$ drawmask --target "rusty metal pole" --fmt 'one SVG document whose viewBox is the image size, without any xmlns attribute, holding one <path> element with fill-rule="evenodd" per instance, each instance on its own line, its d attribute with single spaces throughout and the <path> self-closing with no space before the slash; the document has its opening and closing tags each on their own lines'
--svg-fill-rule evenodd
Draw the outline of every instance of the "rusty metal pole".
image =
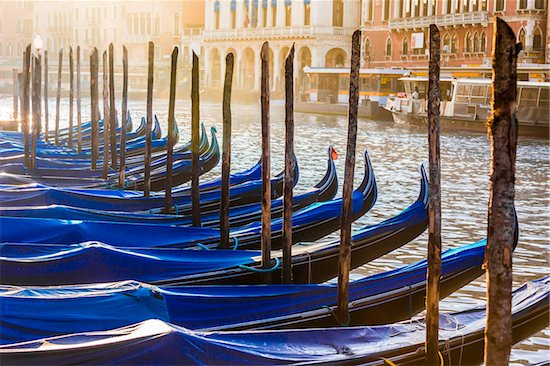
<svg viewBox="0 0 550 366">
<path fill-rule="evenodd" d="M 426 301 L 426 358 L 427 364 L 436 366 L 440 365 L 439 354 L 439 340 L 438 336 L 439 326 L 439 302 L 441 267 L 441 198 L 440 133 L 440 104 L 441 96 L 439 83 L 440 73 L 440 34 L 436 25 L 432 24 L 430 28 L 430 48 L 429 71 L 428 100 L 428 133 L 429 155 L 429 199 L 428 222 L 428 259 Z"/>
<path fill-rule="evenodd" d="M 49 132 L 49 114 L 48 91 L 48 52 L 46 49 L 44 52 L 44 87 L 43 91 L 44 95 L 44 117 L 45 122 L 44 127 L 44 140 L 48 142 Z"/>
<path fill-rule="evenodd" d="M 496 18 L 493 42 L 493 113 L 488 122 L 488 130 L 491 141 L 490 197 L 488 207 L 488 227 L 486 257 L 487 279 L 487 320 L 485 334 L 485 366 L 508 365 L 512 343 L 511 295 L 512 291 L 512 254 L 516 228 L 514 203 L 515 193 L 515 170 L 518 124 L 516 116 L 517 78 L 517 55 L 521 48 L 521 43 L 516 44 L 516 37 L 510 26 L 500 18 Z"/>
<path fill-rule="evenodd" d="M 231 160 L 231 130 L 232 126 L 231 105 L 231 98 L 234 60 L 234 56 L 231 52 L 226 55 L 226 64 L 224 84 L 222 110 L 223 118 L 222 175 L 220 213 L 220 226 L 221 248 L 229 248 L 229 233 L 230 229 L 229 220 L 230 198 L 230 182 Z"/>
<path fill-rule="evenodd" d="M 200 131 L 199 122 L 200 115 L 199 108 L 199 60 L 197 55 L 193 51 L 192 76 L 191 99 L 192 103 L 192 172 L 191 192 L 192 196 L 192 220 L 193 226 L 201 226 L 200 208 L 199 185 L 199 135 Z"/>
<path fill-rule="evenodd" d="M 347 324 L 349 314 L 348 310 L 349 292 L 349 275 L 351 260 L 351 233 L 352 211 L 352 199 L 355 159 L 357 131 L 357 123 L 359 92 L 359 77 L 361 42 L 361 31 L 357 30 L 353 34 L 352 41 L 350 77 L 349 98 L 348 127 L 348 131 L 346 155 L 342 200 L 341 227 L 341 237 L 339 259 L 338 288 L 338 303 L 337 316 L 340 323 Z"/>
<path fill-rule="evenodd" d="M 176 84 L 177 62 L 178 54 L 179 52 L 178 47 L 174 47 L 171 57 L 170 93 L 169 98 L 168 123 L 167 149 L 166 160 L 165 196 L 164 213 L 171 213 L 172 199 L 172 188 L 173 156 L 173 152 L 175 140 L 174 131 L 175 118 L 174 114 L 176 93 Z"/>
<path fill-rule="evenodd" d="M 76 51 L 76 56 L 77 78 L 76 82 L 77 96 L 77 149 L 78 153 L 81 153 L 82 147 L 82 133 L 81 122 L 82 124 L 81 117 L 81 83 L 80 52 L 80 46 L 77 46 Z"/>
<path fill-rule="evenodd" d="M 294 151 L 294 126 L 293 103 L 294 96 L 293 73 L 293 67 L 295 47 L 293 45 L 285 61 L 285 161 L 283 191 L 283 213 L 282 248 L 283 260 L 282 283 L 288 284 L 292 282 L 292 266 L 291 268 L 292 256 L 291 252 L 292 244 L 292 211 L 293 189 Z"/>
<path fill-rule="evenodd" d="M 13 81 L 13 118 L 14 120 L 18 120 L 19 111 L 18 80 L 17 74 L 17 69 L 13 67 L 12 71 Z"/>
<path fill-rule="evenodd" d="M 120 137 L 120 154 L 119 177 L 119 185 L 121 188 L 125 188 L 125 166 L 126 144 L 126 122 L 128 118 L 127 102 L 128 98 L 128 55 L 127 50 L 125 46 L 123 46 L 123 80 L 122 103 L 122 119 Z"/>
<path fill-rule="evenodd" d="M 108 52 L 104 51 L 102 57 L 103 76 L 102 80 L 103 84 L 102 94 L 103 102 L 103 147 L 102 170 L 102 179 L 108 179 L 109 159 L 109 148 L 110 144 L 109 135 L 110 127 L 109 118 L 110 114 L 109 103 L 109 88 L 108 75 L 109 73 L 107 61 L 107 53 Z"/>
<path fill-rule="evenodd" d="M 271 264 L 271 183 L 270 140 L 270 128 L 269 124 L 270 98 L 269 73 L 269 46 L 268 42 L 264 42 L 262 46 L 260 55 L 261 61 L 261 128 L 262 140 L 261 163 L 262 189 L 262 199 L 261 203 L 262 209 L 262 213 L 261 224 L 262 222 L 261 236 L 262 268 L 268 268 Z"/>
<path fill-rule="evenodd" d="M 112 42 L 109 46 L 109 102 L 110 108 L 109 119 L 110 145 L 111 165 L 113 169 L 117 169 L 117 154 L 116 131 L 116 115 L 115 94 L 115 90 L 114 83 L 115 85 L 114 74 L 114 47 Z M 104 117 L 104 125 L 106 122 L 108 118 Z M 126 121 L 122 121 L 123 125 Z"/>
<path fill-rule="evenodd" d="M 30 90 L 31 74 L 30 75 L 31 53 L 31 45 L 29 44 L 26 49 L 24 56 L 24 68 L 23 72 L 24 76 L 23 95 L 23 120 L 24 148 L 24 159 L 26 167 L 30 167 L 29 144 L 29 129 L 31 108 L 30 107 L 30 98 L 29 94 Z"/>
<path fill-rule="evenodd" d="M 91 107 L 92 140 L 91 163 L 91 169 L 95 170 L 97 166 L 98 153 L 99 147 L 99 127 L 98 104 L 98 80 L 99 58 L 97 48 L 94 48 L 90 55 L 90 85 Z"/>
<path fill-rule="evenodd" d="M 68 147 L 71 148 L 73 147 L 73 126 L 74 94 L 74 69 L 73 52 L 72 45 L 69 49 L 69 68 L 70 84 L 69 107 L 69 126 L 68 143 Z"/>
<path fill-rule="evenodd" d="M 56 113 L 55 130 L 55 134 L 54 141 L 55 145 L 58 145 L 59 141 L 59 130 L 60 108 L 61 87 L 62 67 L 63 49 L 62 48 L 59 52 L 58 69 L 57 90 L 56 99 Z"/>
<path fill-rule="evenodd" d="M 148 70 L 147 93 L 146 129 L 145 131 L 146 137 L 144 156 L 144 197 L 150 197 L 150 177 L 151 155 L 151 151 L 152 139 L 151 135 L 152 123 L 152 102 L 154 71 L 154 46 L 153 42 L 149 42 L 148 47 Z"/>
</svg>

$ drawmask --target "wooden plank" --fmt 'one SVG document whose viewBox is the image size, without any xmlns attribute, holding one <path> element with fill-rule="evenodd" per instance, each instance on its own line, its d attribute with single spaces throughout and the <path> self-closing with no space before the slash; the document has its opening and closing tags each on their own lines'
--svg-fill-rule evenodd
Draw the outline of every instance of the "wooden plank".
<svg viewBox="0 0 550 366">
<path fill-rule="evenodd" d="M 69 124 L 68 143 L 68 147 L 71 148 L 73 147 L 73 126 L 74 98 L 74 69 L 73 50 L 71 46 L 69 49 L 69 73 L 70 81 L 69 104 Z"/>
<path fill-rule="evenodd" d="M 144 154 L 144 197 L 150 197 L 150 177 L 151 153 L 152 137 L 151 139 L 152 120 L 153 116 L 152 111 L 153 85 L 154 73 L 154 46 L 153 42 L 149 42 L 148 47 L 148 70 L 147 93 L 146 127 L 146 140 Z"/>
<path fill-rule="evenodd" d="M 172 189 L 173 155 L 173 151 L 175 142 L 174 129 L 175 119 L 174 112 L 175 108 L 176 86 L 177 60 L 179 51 L 178 47 L 174 47 L 171 57 L 170 93 L 169 96 L 168 125 L 168 138 L 167 142 L 166 167 L 164 212 L 168 214 L 171 212 L 172 202 Z"/>
<path fill-rule="evenodd" d="M 493 64 L 493 97 L 492 106 L 493 112 L 488 122 L 488 130 L 491 142 L 490 194 L 488 208 L 488 232 L 486 253 L 487 285 L 487 315 L 485 335 L 485 366 L 508 365 L 512 343 L 512 276 L 512 255 L 516 232 L 514 203 L 515 195 L 515 171 L 518 125 L 516 114 L 517 86 L 517 56 L 521 49 L 521 43 L 516 43 L 516 37 L 510 26 L 500 18 L 496 18 L 494 25 Z"/>
<path fill-rule="evenodd" d="M 231 97 L 234 62 L 234 56 L 231 52 L 226 55 L 226 65 L 224 83 L 222 109 L 223 121 L 222 174 L 220 212 L 220 227 L 221 247 L 226 249 L 230 247 L 229 236 L 230 227 L 229 222 L 230 196 L 230 183 L 231 161 L 231 130 L 232 126 L 231 105 Z"/>
<path fill-rule="evenodd" d="M 90 55 L 90 87 L 91 109 L 92 139 L 91 164 L 92 171 L 96 169 L 99 150 L 99 126 L 98 103 L 98 77 L 99 61 L 98 50 L 94 47 Z"/>
<path fill-rule="evenodd" d="M 59 144 L 59 131 L 60 109 L 61 87 L 62 68 L 63 56 L 63 49 L 60 49 L 59 53 L 58 68 L 57 88 L 56 99 L 56 112 L 55 129 L 54 144 L 57 145 Z"/>
<path fill-rule="evenodd" d="M 116 112 L 114 78 L 114 47 L 112 42 L 109 46 L 109 104 L 110 108 L 109 119 L 105 118 L 105 121 L 109 120 L 110 143 L 110 147 L 111 165 L 113 169 L 117 169 L 117 154 L 116 131 Z"/>
<path fill-rule="evenodd" d="M 200 116 L 199 107 L 199 60 L 197 55 L 193 51 L 192 74 L 191 101 L 192 101 L 192 134 L 191 138 L 192 142 L 192 179 L 191 183 L 192 205 L 192 220 L 193 226 L 201 226 L 200 207 L 199 184 L 199 137 L 200 132 L 199 121 Z"/>
<path fill-rule="evenodd" d="M 426 359 L 428 365 L 440 366 L 439 351 L 439 300 L 441 269 L 441 183 L 440 150 L 440 104 L 441 96 L 439 83 L 440 75 L 440 34 L 437 26 L 432 24 L 430 28 L 430 49 L 428 95 L 428 134 L 429 156 L 429 199 L 428 222 L 428 259 L 426 299 Z"/>
<path fill-rule="evenodd" d="M 103 99 L 103 147 L 102 170 L 102 178 L 106 180 L 108 176 L 109 164 L 109 150 L 110 142 L 109 137 L 110 127 L 111 127 L 109 122 L 110 118 L 109 99 L 109 84 L 108 77 L 109 73 L 107 57 L 107 53 L 105 50 L 102 57 L 103 77 L 102 81 L 103 81 L 102 97 Z"/>
<path fill-rule="evenodd" d="M 262 265 L 264 269 L 271 267 L 271 173 L 270 150 L 270 127 L 269 123 L 270 101 L 269 70 L 269 46 L 268 42 L 264 42 L 262 46 L 260 55 L 261 61 L 261 131 L 262 139 L 261 162 L 262 190 L 262 199 L 261 203 L 262 211 L 261 224 L 262 222 L 261 237 Z"/>
<path fill-rule="evenodd" d="M 351 234 L 352 212 L 352 200 L 357 132 L 357 122 L 359 91 L 359 75 L 361 43 L 361 31 L 357 29 L 353 34 L 352 41 L 350 77 L 349 97 L 348 132 L 342 199 L 341 230 L 341 238 L 339 258 L 338 291 L 338 301 L 337 318 L 340 323 L 345 324 L 349 322 L 348 304 L 349 298 L 349 275 L 351 260 Z"/>
<path fill-rule="evenodd" d="M 122 118 L 120 138 L 120 154 L 119 177 L 119 185 L 121 188 L 125 188 L 125 172 L 126 164 L 125 166 L 126 146 L 126 122 L 128 118 L 127 101 L 128 103 L 128 54 L 127 50 L 125 46 L 123 46 L 123 80 L 122 103 Z"/>
</svg>

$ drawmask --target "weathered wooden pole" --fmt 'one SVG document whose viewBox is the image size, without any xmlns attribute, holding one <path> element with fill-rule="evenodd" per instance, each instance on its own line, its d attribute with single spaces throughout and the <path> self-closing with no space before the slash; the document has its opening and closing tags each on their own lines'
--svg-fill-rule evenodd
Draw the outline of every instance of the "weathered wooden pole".
<svg viewBox="0 0 550 366">
<path fill-rule="evenodd" d="M 109 118 L 110 114 L 109 103 L 109 86 L 108 77 L 107 52 L 104 50 L 102 59 L 103 73 L 103 88 L 102 92 L 103 102 L 103 147 L 102 170 L 102 178 L 106 180 L 108 176 L 109 162 L 109 147 L 110 143 L 109 136 L 110 127 Z"/>
<path fill-rule="evenodd" d="M 44 52 L 44 109 L 44 118 L 45 122 L 44 127 L 44 140 L 48 142 L 49 128 L 49 114 L 48 91 L 48 52 L 46 49 Z"/>
<path fill-rule="evenodd" d="M 500 18 L 496 18 L 493 42 L 493 112 L 488 122 L 488 130 L 491 142 L 490 196 L 488 206 L 488 227 L 486 257 L 487 279 L 487 321 L 485 333 L 485 366 L 508 365 L 512 343 L 511 299 L 512 285 L 512 254 L 516 227 L 514 203 L 515 193 L 515 169 L 518 123 L 516 117 L 517 77 L 517 55 L 521 48 L 521 43 L 516 44 L 516 36 L 507 23 Z"/>
<path fill-rule="evenodd" d="M 144 155 L 144 197 L 150 197 L 150 176 L 151 154 L 152 136 L 151 138 L 152 118 L 153 118 L 152 111 L 153 78 L 154 76 L 154 46 L 153 42 L 149 42 L 148 51 L 148 74 L 147 95 L 146 128 L 145 135 L 146 133 L 146 139 Z"/>
<path fill-rule="evenodd" d="M 348 128 L 348 133 L 343 187 L 342 200 L 341 227 L 341 237 L 339 259 L 338 292 L 338 303 L 337 316 L 340 323 L 348 324 L 349 275 L 351 260 L 351 246 L 352 198 L 354 174 L 357 131 L 357 123 L 359 92 L 359 77 L 361 42 L 361 31 L 357 30 L 353 33 L 352 40 L 349 97 Z"/>
<path fill-rule="evenodd" d="M 426 301 L 426 358 L 427 364 L 436 366 L 440 365 L 439 354 L 439 340 L 438 336 L 439 326 L 439 296 L 441 269 L 441 190 L 440 143 L 439 139 L 440 133 L 440 87 L 439 83 L 440 71 L 440 34 L 436 25 L 432 24 L 430 28 L 430 48 L 429 71 L 428 100 L 428 132 L 429 154 L 429 199 L 428 222 L 428 259 Z"/>
<path fill-rule="evenodd" d="M 22 105 L 23 109 L 23 122 L 22 122 L 24 138 L 24 161 L 26 167 L 30 167 L 29 142 L 29 129 L 31 108 L 30 107 L 30 98 L 29 94 L 30 90 L 31 74 L 30 75 L 31 53 L 31 45 L 29 44 L 26 49 L 24 56 L 24 67 L 23 72 L 24 76 L 23 93 L 23 101 Z"/>
<path fill-rule="evenodd" d="M 293 45 L 285 61 L 285 160 L 284 175 L 283 192 L 284 196 L 283 200 L 283 217 L 282 244 L 283 260 L 282 283 L 292 283 L 292 270 L 291 266 L 292 260 L 292 211 L 293 189 L 294 151 L 294 127 L 293 102 L 294 96 L 293 73 L 293 68 L 295 47 Z"/>
<path fill-rule="evenodd" d="M 41 119 L 41 59 L 40 55 L 36 55 L 33 60 L 34 64 L 33 87 L 32 91 L 33 97 L 33 119 L 31 139 L 32 139 L 31 152 L 31 166 L 36 168 L 36 155 L 37 139 L 39 135 L 39 127 Z"/>
<path fill-rule="evenodd" d="M 31 69 L 31 104 L 32 124 L 29 128 L 30 131 L 29 151 L 30 156 L 29 159 L 29 167 L 34 167 L 34 148 L 36 147 L 35 140 L 35 134 L 36 124 L 38 120 L 37 93 L 37 84 L 38 80 L 37 75 L 38 68 L 36 67 L 37 57 L 33 52 L 31 60 L 33 66 Z"/>
<path fill-rule="evenodd" d="M 63 49 L 60 49 L 59 53 L 58 70 L 57 88 L 56 101 L 56 113 L 55 130 L 55 134 L 54 141 L 55 145 L 58 145 L 59 141 L 59 130 L 60 108 L 61 86 L 62 69 L 62 65 Z"/>
<path fill-rule="evenodd" d="M 98 77 L 99 61 L 98 50 L 94 46 L 94 48 L 90 55 L 90 86 L 91 108 L 92 137 L 91 167 L 94 171 L 97 167 L 97 163 L 99 146 L 99 126 L 98 103 Z"/>
<path fill-rule="evenodd" d="M 74 124 L 73 123 L 74 101 L 74 68 L 73 51 L 72 46 L 69 49 L 69 73 L 70 81 L 69 104 L 69 126 L 68 143 L 68 147 L 71 148 L 73 147 L 73 128 Z"/>
<path fill-rule="evenodd" d="M 222 109 L 223 119 L 222 174 L 220 213 L 220 226 L 221 248 L 230 248 L 229 237 L 229 232 L 230 228 L 229 221 L 230 197 L 230 183 L 231 161 L 231 130 L 232 126 L 231 105 L 231 98 L 234 60 L 234 56 L 231 52 L 226 55 L 226 64 L 224 84 Z"/>
<path fill-rule="evenodd" d="M 125 165 L 126 143 L 126 122 L 128 118 L 127 104 L 128 94 L 128 55 L 127 50 L 125 46 L 123 46 L 123 80 L 122 103 L 122 119 L 120 137 L 120 154 L 119 177 L 119 186 L 123 189 L 125 186 Z"/>
<path fill-rule="evenodd" d="M 18 76 L 17 69 L 13 67 L 12 71 L 13 81 L 13 118 L 14 120 L 18 120 L 19 110 L 19 103 L 18 82 Z"/>
<path fill-rule="evenodd" d="M 117 169 L 117 155 L 116 132 L 116 107 L 115 103 L 114 70 L 114 47 L 112 42 L 109 46 L 109 95 L 110 105 L 109 126 L 110 137 L 111 159 L 111 165 L 113 169 Z M 104 118 L 104 125 L 107 120 L 108 119 Z M 123 125 L 126 121 L 122 121 Z"/>
<path fill-rule="evenodd" d="M 77 46 L 76 51 L 76 56 L 77 78 L 76 82 L 77 96 L 77 150 L 79 154 L 82 149 L 82 130 L 81 123 L 82 125 L 81 114 L 81 71 L 80 64 L 81 66 L 80 59 L 80 46 Z"/>
<path fill-rule="evenodd" d="M 192 220 L 193 226 L 201 226 L 200 208 L 199 185 L 199 135 L 200 131 L 199 122 L 200 115 L 199 110 L 199 60 L 197 55 L 193 51 L 192 76 L 191 98 L 192 104 L 192 150 L 192 180 L 191 184 L 192 204 Z"/>
<path fill-rule="evenodd" d="M 177 69 L 178 47 L 174 47 L 171 58 L 170 94 L 169 95 L 168 126 L 167 147 L 166 162 L 165 194 L 164 213 L 171 213 L 172 199 L 172 184 L 173 150 L 175 142 L 174 129 L 175 119 L 174 115 L 176 91 L 176 75 Z"/>
<path fill-rule="evenodd" d="M 262 191 L 262 198 L 261 203 L 262 211 L 261 224 L 262 222 L 261 236 L 262 268 L 267 269 L 271 264 L 271 174 L 270 170 L 271 166 L 270 155 L 270 128 L 269 124 L 270 100 L 269 69 L 269 46 L 268 42 L 264 42 L 262 46 L 260 55 L 261 61 L 261 129 L 262 140 L 261 161 Z"/>
</svg>

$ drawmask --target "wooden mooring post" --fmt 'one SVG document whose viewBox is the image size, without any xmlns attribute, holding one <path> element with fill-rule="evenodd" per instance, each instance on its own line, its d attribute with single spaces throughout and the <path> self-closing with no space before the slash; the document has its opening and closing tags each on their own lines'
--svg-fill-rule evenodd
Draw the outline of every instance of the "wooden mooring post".
<svg viewBox="0 0 550 366">
<path fill-rule="evenodd" d="M 270 101 L 269 68 L 269 46 L 268 42 L 264 42 L 262 46 L 260 55 L 261 61 L 261 128 L 262 144 L 261 157 L 262 195 L 261 205 L 262 209 L 261 224 L 261 241 L 262 263 L 262 268 L 269 268 L 271 264 L 271 172 L 270 149 L 270 127 L 269 123 Z"/>
<path fill-rule="evenodd" d="M 152 105 L 154 73 L 154 46 L 153 42 L 149 42 L 148 47 L 148 69 L 147 92 L 146 127 L 145 131 L 146 137 L 144 155 L 144 197 L 150 197 L 150 177 L 151 155 L 151 151 L 152 139 L 151 134 L 153 113 L 152 112 Z"/>
<path fill-rule="evenodd" d="M 128 118 L 127 102 L 128 100 L 128 54 L 127 50 L 125 46 L 123 46 L 123 80 L 122 103 L 122 119 L 120 137 L 120 153 L 119 176 L 119 185 L 121 188 L 125 188 L 125 171 L 126 141 L 126 122 Z"/>
<path fill-rule="evenodd" d="M 285 158 L 283 189 L 283 219 L 282 242 L 283 265 L 282 278 L 282 283 L 288 284 L 292 282 L 292 212 L 293 190 L 294 181 L 293 177 L 294 163 L 294 116 L 293 112 L 294 90 L 294 82 L 293 69 L 295 46 L 293 45 L 285 61 L 285 149 L 284 160 Z"/>
<path fill-rule="evenodd" d="M 114 62 L 114 47 L 112 42 L 109 46 L 109 108 L 109 118 L 104 117 L 104 125 L 108 119 L 109 123 L 110 147 L 111 165 L 113 169 L 117 169 L 117 154 L 116 131 L 116 114 L 115 95 Z M 126 123 L 122 120 L 122 124 Z"/>
<path fill-rule="evenodd" d="M 103 146 L 102 169 L 102 178 L 106 180 L 108 176 L 109 164 L 109 148 L 110 144 L 109 135 L 110 127 L 109 118 L 110 114 L 109 101 L 109 85 L 108 76 L 109 72 L 108 68 L 107 53 L 108 52 L 104 51 L 102 57 L 103 76 L 102 80 L 103 84 L 102 94 L 103 104 Z"/>
<path fill-rule="evenodd" d="M 44 140 L 48 142 L 49 134 L 49 114 L 48 91 L 48 52 L 46 49 L 44 52 L 44 59 L 43 63 L 44 67 L 44 87 L 43 91 L 44 95 L 43 100 L 44 98 Z"/>
<path fill-rule="evenodd" d="M 485 348 L 484 361 L 486 366 L 508 365 L 512 343 L 511 295 L 512 291 L 512 256 L 516 225 L 514 202 L 515 196 L 515 170 L 518 124 L 516 116 L 517 84 L 517 55 L 521 49 L 521 43 L 516 43 L 516 37 L 510 26 L 500 18 L 496 18 L 494 23 L 493 54 L 493 99 L 492 106 L 493 112 L 488 122 L 488 131 L 491 142 L 490 194 L 488 206 L 488 228 L 486 253 L 487 285 L 487 317 L 485 335 Z"/>
<path fill-rule="evenodd" d="M 81 114 L 81 79 L 80 46 L 77 46 L 76 51 L 76 63 L 77 73 L 76 86 L 77 94 L 76 98 L 77 100 L 77 149 L 78 153 L 81 153 L 82 147 L 82 128 L 81 123 L 82 125 Z"/>
<path fill-rule="evenodd" d="M 350 77 L 349 98 L 348 131 L 342 201 L 341 226 L 341 237 L 339 259 L 338 284 L 337 315 L 338 321 L 343 324 L 347 324 L 349 321 L 348 303 L 349 299 L 349 276 L 351 261 L 351 248 L 352 198 L 354 174 L 357 131 L 358 103 L 359 99 L 359 76 L 361 45 L 361 31 L 357 29 L 353 34 L 352 41 Z"/>
<path fill-rule="evenodd" d="M 168 122 L 167 150 L 166 159 L 165 195 L 164 210 L 167 214 L 171 212 L 172 202 L 172 196 L 173 152 L 175 141 L 174 131 L 175 117 L 175 112 L 176 84 L 177 62 L 179 52 L 178 47 L 174 47 L 171 57 L 171 63 L 170 86 L 169 99 Z"/>
<path fill-rule="evenodd" d="M 39 127 L 41 120 L 41 58 L 39 54 L 38 54 L 33 57 L 34 66 L 33 71 L 32 104 L 32 108 L 33 120 L 31 138 L 31 153 L 30 166 L 34 168 L 36 167 L 36 155 L 37 139 L 39 135 Z"/>
<path fill-rule="evenodd" d="M 68 143 L 68 147 L 72 149 L 73 145 L 73 129 L 74 123 L 73 125 L 74 107 L 74 67 L 73 50 L 71 46 L 69 49 L 69 76 L 70 80 L 69 103 L 69 124 Z"/>
<path fill-rule="evenodd" d="M 230 247 L 229 238 L 230 227 L 229 222 L 230 196 L 230 183 L 231 161 L 231 131 L 232 127 L 231 104 L 232 81 L 233 77 L 234 60 L 234 56 L 231 52 L 226 55 L 226 63 L 224 83 L 222 108 L 223 124 L 222 169 L 221 201 L 220 206 L 220 227 L 221 247 L 226 249 Z"/>
<path fill-rule="evenodd" d="M 23 86 L 23 100 L 22 107 L 23 114 L 22 127 L 24 138 L 24 161 L 26 167 L 30 167 L 29 140 L 29 134 L 30 114 L 31 110 L 30 105 L 30 94 L 29 96 L 30 88 L 31 76 L 30 72 L 31 56 L 31 46 L 30 44 L 26 47 L 26 51 L 24 53 L 24 62 L 23 77 L 24 81 Z"/>
<path fill-rule="evenodd" d="M 13 118 L 14 120 L 18 120 L 19 116 L 19 102 L 18 81 L 18 73 L 16 68 L 12 68 L 13 86 Z"/>
<path fill-rule="evenodd" d="M 63 53 L 63 49 L 60 49 L 59 53 L 58 68 L 57 88 L 56 99 L 56 112 L 55 129 L 54 144 L 58 146 L 59 140 L 59 129 L 60 109 L 61 87 L 62 69 Z"/>
<path fill-rule="evenodd" d="M 192 205 L 192 225 L 197 227 L 201 226 L 199 181 L 199 135 L 200 131 L 199 120 L 200 116 L 199 91 L 199 60 L 197 55 L 193 51 L 192 72 L 192 84 L 191 91 L 192 113 L 191 139 L 192 161 L 192 179 L 191 183 Z"/>
<path fill-rule="evenodd" d="M 99 58 L 97 48 L 94 48 L 90 55 L 90 86 L 91 108 L 92 140 L 91 163 L 91 169 L 94 170 L 97 168 L 97 163 L 99 148 L 99 126 L 98 103 L 98 80 Z"/>
<path fill-rule="evenodd" d="M 439 83 L 440 77 L 440 34 L 436 25 L 432 24 L 430 28 L 430 48 L 429 71 L 428 100 L 428 134 L 429 156 L 429 198 L 428 221 L 428 259 L 426 301 L 426 358 L 427 364 L 435 366 L 440 365 L 439 352 L 439 296 L 441 269 L 441 199 L 440 134 L 440 104 L 441 96 Z"/>
</svg>

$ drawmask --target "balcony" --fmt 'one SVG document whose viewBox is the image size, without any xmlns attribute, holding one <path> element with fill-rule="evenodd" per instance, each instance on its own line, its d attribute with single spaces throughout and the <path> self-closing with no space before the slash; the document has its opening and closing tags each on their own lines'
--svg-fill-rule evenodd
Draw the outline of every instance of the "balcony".
<svg viewBox="0 0 550 366">
<path fill-rule="evenodd" d="M 355 28 L 336 27 L 328 26 L 292 26 L 290 27 L 251 28 L 226 29 L 220 30 L 204 30 L 202 33 L 203 39 L 207 41 L 224 40 L 230 39 L 233 40 L 267 39 L 280 38 L 314 38 L 320 35 L 337 36 L 351 36 Z"/>
<path fill-rule="evenodd" d="M 122 42 L 125 43 L 131 44 L 132 43 L 146 43 L 152 40 L 153 36 L 152 36 L 148 34 L 124 34 L 122 37 Z"/>
<path fill-rule="evenodd" d="M 478 12 L 472 12 L 448 14 L 431 16 L 390 19 L 388 23 L 390 30 L 415 29 L 419 29 L 428 28 L 430 24 L 435 24 L 441 27 L 451 27 L 463 26 L 469 24 L 473 25 L 478 24 L 487 24 L 488 20 L 487 12 L 483 11 Z"/>
</svg>

